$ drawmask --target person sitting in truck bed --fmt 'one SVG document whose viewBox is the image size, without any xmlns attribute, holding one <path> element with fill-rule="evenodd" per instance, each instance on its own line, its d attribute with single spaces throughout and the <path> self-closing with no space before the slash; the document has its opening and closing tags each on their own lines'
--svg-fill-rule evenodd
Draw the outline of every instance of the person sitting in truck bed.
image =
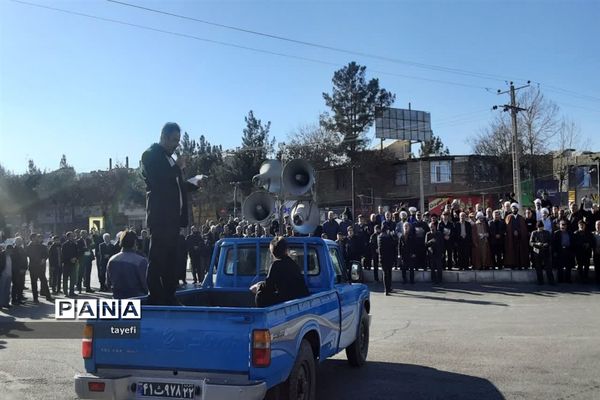
<svg viewBox="0 0 600 400">
<path fill-rule="evenodd" d="M 134 231 L 126 231 L 121 234 L 120 240 L 122 251 L 111 257 L 107 265 L 107 278 L 113 289 L 113 298 L 120 299 L 135 297 L 148 294 L 148 288 L 146 278 L 148 266 L 148 262 L 146 258 L 137 254 L 135 250 L 137 235 Z"/>
<path fill-rule="evenodd" d="M 308 296 L 309 292 L 304 279 L 301 268 L 289 257 L 288 252 L 287 242 L 284 237 L 279 236 L 274 238 L 270 244 L 270 251 L 275 259 L 270 267 L 266 280 L 253 285 L 250 290 L 257 295 L 255 299 L 257 307 L 264 307 L 303 297 Z"/>
</svg>

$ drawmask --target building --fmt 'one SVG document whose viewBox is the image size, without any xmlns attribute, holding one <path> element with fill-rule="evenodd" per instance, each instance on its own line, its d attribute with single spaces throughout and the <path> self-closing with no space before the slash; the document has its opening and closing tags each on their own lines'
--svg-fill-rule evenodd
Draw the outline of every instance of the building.
<svg viewBox="0 0 600 400">
<path fill-rule="evenodd" d="M 477 203 L 494 208 L 512 191 L 512 173 L 501 160 L 492 156 L 468 155 L 449 155 L 399 159 L 385 150 L 365 152 L 371 154 L 363 159 L 362 164 L 370 168 L 362 168 L 360 164 L 353 167 L 336 167 L 318 171 L 317 180 L 317 201 L 323 213 L 332 210 L 339 213 L 346 207 L 352 207 L 353 191 L 355 214 L 369 214 L 376 211 L 379 205 L 392 210 L 414 206 L 419 207 L 421 195 L 421 176 L 423 181 L 424 208 L 432 212 L 438 212 L 449 202 L 457 198 L 465 208 L 474 207 Z M 552 175 L 550 156 L 539 156 L 537 163 L 539 176 Z M 535 179 L 525 180 L 523 185 L 527 191 L 523 203 L 527 205 L 533 203 L 534 195 Z"/>
</svg>

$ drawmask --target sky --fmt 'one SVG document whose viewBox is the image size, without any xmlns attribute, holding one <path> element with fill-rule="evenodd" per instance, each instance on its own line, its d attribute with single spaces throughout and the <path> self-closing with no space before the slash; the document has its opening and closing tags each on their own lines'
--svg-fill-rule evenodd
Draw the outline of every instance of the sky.
<svg viewBox="0 0 600 400">
<path fill-rule="evenodd" d="M 96 17 L 92 18 L 6 0 L 0 0 L 0 165 L 16 173 L 23 173 L 30 158 L 42 169 L 55 170 L 63 153 L 78 172 L 108 168 L 108 159 L 123 163 L 128 156 L 132 167 L 137 165 L 142 152 L 158 139 L 163 123 L 175 120 L 194 140 L 204 135 L 208 141 L 230 149 L 240 145 L 245 116 L 252 110 L 258 119 L 271 122 L 271 134 L 283 142 L 299 127 L 317 122 L 319 114 L 327 110 L 321 93 L 332 91 L 332 74 L 352 60 L 366 66 L 367 78 L 378 78 L 382 87 L 396 94 L 395 107 L 430 111 L 433 133 L 441 138 L 453 154 L 470 154 L 472 137 L 486 127 L 499 111 L 491 111 L 492 105 L 508 103 L 508 95 L 497 95 L 497 89 L 506 90 L 508 80 L 522 86 L 528 79 L 561 108 L 561 115 L 575 122 L 594 150 L 600 150 L 600 1 L 580 1 L 327 1 L 163 1 L 121 0 L 126 3 L 214 23 L 349 51 L 353 54 L 243 32 L 101 0 L 67 1 L 25 0 L 35 4 Z"/>
</svg>

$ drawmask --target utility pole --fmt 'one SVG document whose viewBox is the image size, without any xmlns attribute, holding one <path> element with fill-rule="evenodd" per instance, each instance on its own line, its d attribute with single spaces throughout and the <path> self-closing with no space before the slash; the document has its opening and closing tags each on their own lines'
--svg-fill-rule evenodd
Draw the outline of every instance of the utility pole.
<svg viewBox="0 0 600 400">
<path fill-rule="evenodd" d="M 237 216 L 237 190 L 239 186 L 240 182 L 230 182 L 230 184 L 234 186 L 233 206 L 233 217 L 236 218 Z"/>
<path fill-rule="evenodd" d="M 515 91 L 519 90 L 530 86 L 530 81 L 527 82 L 527 85 L 516 88 L 511 80 L 509 91 L 504 91 L 498 90 L 498 95 L 510 93 L 510 105 L 506 104 L 502 106 L 504 112 L 511 111 L 512 127 L 512 135 L 511 146 L 513 175 L 513 191 L 515 194 L 515 198 L 521 206 L 522 200 L 521 180 L 520 173 L 520 152 L 517 128 L 517 113 L 520 111 L 528 111 L 517 106 Z M 496 110 L 500 106 L 494 106 L 493 109 Z"/>
</svg>

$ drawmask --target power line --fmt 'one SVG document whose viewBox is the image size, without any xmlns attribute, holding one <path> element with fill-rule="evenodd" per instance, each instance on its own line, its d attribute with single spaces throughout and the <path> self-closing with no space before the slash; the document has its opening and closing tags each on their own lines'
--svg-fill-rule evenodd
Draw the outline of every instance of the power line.
<svg viewBox="0 0 600 400">
<path fill-rule="evenodd" d="M 368 53 L 351 50 L 318 43 L 305 41 L 288 37 L 272 34 L 209 21 L 197 18 L 169 12 L 115 0 L 106 0 L 109 2 L 146 11 L 178 18 L 192 21 L 208 25 L 255 35 L 288 42 L 332 51 L 375 59 L 427 69 L 450 73 L 457 74 L 498 81 L 505 81 L 506 77 L 498 75 L 473 71 L 462 69 L 429 64 L 394 58 Z"/>
<path fill-rule="evenodd" d="M 192 21 L 208 25 L 274 39 L 302 45 L 343 53 L 381 60 L 431 70 L 456 74 L 484 79 L 501 80 L 505 81 L 506 77 L 499 75 L 443 66 L 431 64 L 422 63 L 394 58 L 368 53 L 345 49 L 328 45 L 291 38 L 219 23 L 188 16 L 142 6 L 116 0 L 106 0 L 109 2 L 154 13 Z M 551 85 L 547 85 L 536 82 L 539 85 L 544 85 L 548 90 L 573 96 L 585 100 L 596 101 L 600 101 L 600 98 L 565 89 Z M 419 78 L 423 80 L 429 80 L 433 82 L 448 83 L 444 81 L 440 81 L 433 79 Z M 463 84 L 459 86 L 480 88 L 479 86 L 475 86 Z M 396 76 L 411 78 L 415 77 L 398 74 Z M 385 73 L 380 71 L 373 71 L 379 73 Z M 512 79 L 525 81 L 525 79 Z M 384 74 L 393 75 L 390 72 Z"/>
<path fill-rule="evenodd" d="M 171 31 L 138 24 L 110 18 L 102 17 L 90 14 L 73 11 L 19 0 L 10 0 L 10 1 L 24 5 L 60 12 L 67 14 L 94 19 L 100 21 L 113 23 L 145 30 L 209 43 L 229 47 L 266 54 L 331 66 L 339 68 L 341 64 L 327 61 L 284 53 L 221 41 L 201 37 L 189 34 Z M 437 79 L 433 79 L 417 76 L 407 75 L 383 71 L 372 71 L 380 74 L 418 80 L 457 86 L 489 90 L 487 87 Z"/>
</svg>

